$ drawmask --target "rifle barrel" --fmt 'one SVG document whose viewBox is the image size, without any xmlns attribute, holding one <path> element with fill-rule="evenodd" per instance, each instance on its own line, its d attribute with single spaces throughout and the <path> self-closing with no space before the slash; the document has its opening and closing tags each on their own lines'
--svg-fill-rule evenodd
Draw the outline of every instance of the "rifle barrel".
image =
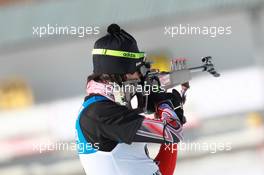
<svg viewBox="0 0 264 175">
<path fill-rule="evenodd" d="M 189 68 L 190 72 L 200 72 L 205 71 L 206 67 L 204 66 L 197 66 L 199 67 L 195 67 Z"/>
</svg>

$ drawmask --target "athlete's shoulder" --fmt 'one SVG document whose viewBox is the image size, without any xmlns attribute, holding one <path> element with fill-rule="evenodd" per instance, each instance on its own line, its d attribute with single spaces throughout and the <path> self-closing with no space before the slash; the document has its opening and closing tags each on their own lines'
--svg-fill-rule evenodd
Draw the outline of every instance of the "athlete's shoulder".
<svg viewBox="0 0 264 175">
<path fill-rule="evenodd" d="M 102 122 L 107 121 L 107 122 L 115 120 L 115 119 L 120 120 L 129 118 L 133 116 L 135 117 L 133 118 L 142 118 L 144 117 L 139 115 L 140 111 L 140 110 L 135 109 L 135 110 L 127 108 L 126 106 L 123 106 L 119 104 L 108 99 L 92 103 L 87 109 L 85 109 L 84 113 L 87 117 L 91 117 L 91 119 L 98 120 Z M 90 98 L 92 98 L 92 96 L 89 96 L 84 99 L 87 100 Z"/>
</svg>

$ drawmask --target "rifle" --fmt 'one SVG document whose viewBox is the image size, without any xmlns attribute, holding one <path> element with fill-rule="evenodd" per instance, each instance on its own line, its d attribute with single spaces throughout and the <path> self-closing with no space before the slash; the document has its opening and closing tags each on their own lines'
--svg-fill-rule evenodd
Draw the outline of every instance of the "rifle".
<svg viewBox="0 0 264 175">
<path fill-rule="evenodd" d="M 145 62 L 143 66 L 141 66 L 141 70 L 140 70 L 143 75 L 143 80 L 145 85 L 149 85 L 151 86 L 156 85 L 162 89 L 166 90 L 165 91 L 178 85 L 182 85 L 182 89 L 181 93 L 184 104 L 186 97 L 186 93 L 190 86 L 189 85 L 189 81 L 190 81 L 192 77 L 192 73 L 201 72 L 207 72 L 214 76 L 215 77 L 219 77 L 220 75 L 216 70 L 212 60 L 212 56 L 207 56 L 202 58 L 202 65 L 194 67 L 188 68 L 186 64 L 186 60 L 182 59 L 178 60 L 173 60 L 171 64 L 171 71 L 169 72 L 159 72 L 159 70 L 152 70 L 151 67 L 151 62 Z M 148 95 L 147 95 L 143 93 L 143 97 L 146 98 L 140 103 L 144 102 L 143 107 L 145 113 L 147 110 L 148 99 Z"/>
</svg>

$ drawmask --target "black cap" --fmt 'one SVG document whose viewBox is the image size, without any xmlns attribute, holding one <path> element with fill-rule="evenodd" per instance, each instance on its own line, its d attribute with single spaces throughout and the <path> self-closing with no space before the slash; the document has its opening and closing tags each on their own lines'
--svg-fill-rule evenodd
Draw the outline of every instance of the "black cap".
<svg viewBox="0 0 264 175">
<path fill-rule="evenodd" d="M 123 57 L 106 55 L 102 54 L 93 54 L 93 64 L 94 68 L 93 72 L 97 74 L 121 74 L 132 73 L 138 70 L 138 66 L 142 62 L 144 57 L 138 59 Z M 136 40 L 129 34 L 125 31 L 121 29 L 120 28 L 117 24 L 111 24 L 108 28 L 107 30 L 108 34 L 97 40 L 94 45 L 94 49 L 105 49 L 121 51 L 137 53 L 140 53 L 137 44 Z"/>
</svg>

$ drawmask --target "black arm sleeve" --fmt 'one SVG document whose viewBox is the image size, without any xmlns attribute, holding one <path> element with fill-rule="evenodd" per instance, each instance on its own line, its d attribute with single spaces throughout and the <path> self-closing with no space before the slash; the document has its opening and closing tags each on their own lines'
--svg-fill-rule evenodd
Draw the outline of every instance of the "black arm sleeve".
<svg viewBox="0 0 264 175">
<path fill-rule="evenodd" d="M 101 142 L 107 139 L 117 142 L 121 142 L 129 144 L 133 142 L 147 142 L 156 143 L 175 142 L 179 142 L 179 138 L 177 134 L 178 130 L 170 126 L 165 126 L 164 122 L 160 121 L 147 119 L 143 116 L 138 114 L 142 112 L 139 110 L 132 110 L 111 101 L 102 101 L 91 105 L 85 112 L 87 117 L 83 118 L 83 123 L 88 123 L 88 125 L 82 127 L 89 132 L 88 137 L 94 142 Z M 165 135 L 167 138 L 163 139 Z M 84 121 L 90 119 L 86 122 Z"/>
<path fill-rule="evenodd" d="M 93 123 L 95 124 L 99 134 L 106 138 L 110 139 L 117 142 L 123 142 L 128 144 L 132 143 L 133 139 L 135 136 L 137 131 L 141 126 L 143 119 L 144 121 L 144 116 L 139 115 L 139 110 L 131 110 L 124 106 L 119 105 L 111 101 L 104 101 L 91 105 L 91 107 L 87 111 L 87 115 L 91 117 L 93 119 Z"/>
</svg>

